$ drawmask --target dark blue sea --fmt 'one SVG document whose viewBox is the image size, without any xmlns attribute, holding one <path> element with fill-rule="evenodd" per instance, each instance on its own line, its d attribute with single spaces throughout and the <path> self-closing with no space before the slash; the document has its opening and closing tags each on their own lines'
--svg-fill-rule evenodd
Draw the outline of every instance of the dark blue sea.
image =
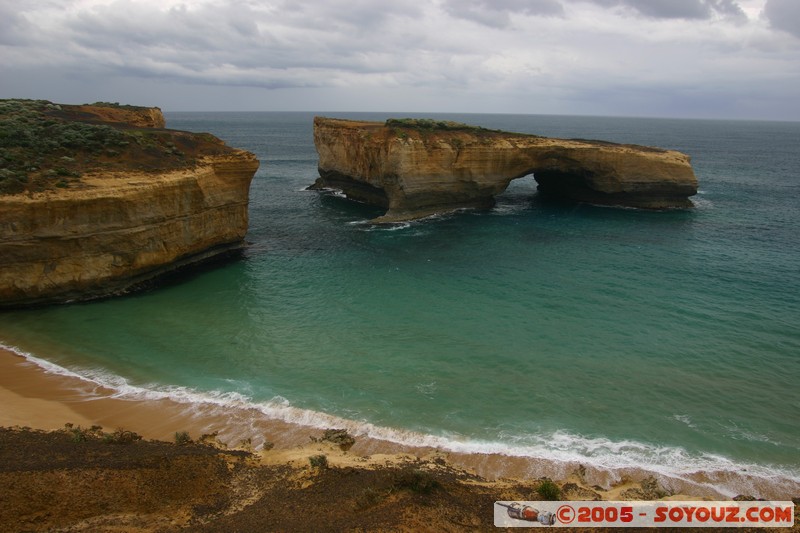
<svg viewBox="0 0 800 533">
<path fill-rule="evenodd" d="M 2 314 L 0 341 L 51 365 L 107 385 L 128 396 L 166 395 L 184 401 L 233 402 L 256 407 L 266 416 L 320 427 L 345 426 L 355 433 L 402 443 L 436 445 L 445 450 L 571 461 L 606 469 L 638 468 L 679 479 L 699 470 L 719 473 L 715 480 L 721 493 L 759 492 L 761 485 L 797 489 L 800 477 L 800 123 L 513 115 L 423 115 L 498 129 L 567 138 L 587 138 L 673 148 L 690 155 L 701 187 L 693 209 L 654 212 L 547 201 L 539 197 L 532 176 L 514 181 L 492 210 L 461 212 L 384 228 L 367 223 L 382 212 L 337 196 L 303 190 L 318 177 L 310 113 L 166 113 L 171 128 L 210 132 L 258 155 L 262 164 L 251 186 L 249 246 L 244 258 L 145 293 L 117 299 Z M 337 117 L 381 120 L 414 116 L 406 113 L 336 113 Z"/>
</svg>

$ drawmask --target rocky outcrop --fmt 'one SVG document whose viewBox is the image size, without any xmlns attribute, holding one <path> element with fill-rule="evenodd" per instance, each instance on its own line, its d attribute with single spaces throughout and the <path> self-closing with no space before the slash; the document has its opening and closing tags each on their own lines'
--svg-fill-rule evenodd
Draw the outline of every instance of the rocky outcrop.
<svg viewBox="0 0 800 533">
<path fill-rule="evenodd" d="M 65 186 L 27 193 L 0 195 L 0 307 L 15 307 L 36 304 L 82 300 L 128 292 L 176 269 L 240 249 L 248 226 L 249 185 L 260 163 L 253 154 L 227 147 L 207 134 L 200 134 L 200 141 L 193 133 L 164 131 L 182 147 L 195 146 L 197 153 L 182 153 L 176 160 L 185 162 L 182 166 L 173 161 L 162 170 L 110 167 L 86 169 L 80 179 Z M 144 148 L 152 152 L 157 140 L 148 140 Z"/>
<path fill-rule="evenodd" d="M 195 168 L 156 175 L 143 173 L 97 174 L 83 178 L 87 189 L 44 192 L 30 197 L 19 195 L 0 198 L 0 305 L 6 307 L 30 304 L 87 299 L 125 292 L 162 274 L 240 247 L 248 226 L 248 194 L 250 182 L 259 162 L 249 153 L 242 152 L 226 156 L 210 157 Z"/>
<path fill-rule="evenodd" d="M 109 124 L 117 123 L 140 128 L 164 128 L 166 124 L 162 111 L 157 107 L 149 107 L 127 106 L 115 104 L 95 104 L 91 105 L 58 105 L 57 107 L 66 119 Z"/>
<path fill-rule="evenodd" d="M 425 120 L 390 120 L 385 123 L 355 121 L 317 117 L 314 121 L 314 142 L 319 155 L 319 178 L 311 189 L 333 188 L 341 190 L 350 198 L 386 208 L 388 212 L 374 222 L 390 222 L 412 219 L 462 208 L 492 206 L 495 196 L 505 190 L 511 180 L 533 174 L 542 192 L 590 203 L 656 209 L 691 207 L 689 197 L 697 193 L 697 182 L 688 156 L 679 152 L 641 146 L 617 144 L 599 141 L 569 140 L 495 131 L 460 124 Z"/>
</svg>

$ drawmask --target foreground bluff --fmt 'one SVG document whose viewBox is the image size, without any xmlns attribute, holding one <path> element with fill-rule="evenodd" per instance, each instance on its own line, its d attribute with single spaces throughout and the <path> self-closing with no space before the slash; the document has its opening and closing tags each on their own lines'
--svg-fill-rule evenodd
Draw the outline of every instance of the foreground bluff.
<svg viewBox="0 0 800 533">
<path fill-rule="evenodd" d="M 678 152 L 648 147 L 595 141 L 558 139 L 488 130 L 456 123 L 408 119 L 391 119 L 384 123 L 355 121 L 317 117 L 314 121 L 314 142 L 319 155 L 319 178 L 312 187 L 318 189 L 333 188 L 342 190 L 348 197 L 385 208 L 388 212 L 374 222 L 390 222 L 412 219 L 461 208 L 492 206 L 495 196 L 505 190 L 511 180 L 532 174 L 542 192 L 590 203 L 655 209 L 691 207 L 689 197 L 697 193 L 697 182 L 688 156 Z"/>
<path fill-rule="evenodd" d="M 87 106 L 65 106 L 43 101 L 0 100 L 0 308 L 87 299 L 128 292 L 170 271 L 240 249 L 248 226 L 249 185 L 260 163 L 252 153 L 228 147 L 214 136 L 163 129 L 164 119 L 159 109 L 102 104 Z"/>
</svg>

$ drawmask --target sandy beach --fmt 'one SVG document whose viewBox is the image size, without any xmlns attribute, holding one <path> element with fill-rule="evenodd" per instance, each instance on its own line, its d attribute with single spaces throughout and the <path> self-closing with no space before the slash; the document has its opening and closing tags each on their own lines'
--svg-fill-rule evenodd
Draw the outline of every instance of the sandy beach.
<svg viewBox="0 0 800 533">
<path fill-rule="evenodd" d="M 413 463 L 440 465 L 480 480 L 484 497 L 499 499 L 510 496 L 529 498 L 540 479 L 551 478 L 574 492 L 570 495 L 562 492 L 562 497 L 569 499 L 691 499 L 727 499 L 714 488 L 714 473 L 698 473 L 695 479 L 681 480 L 663 479 L 643 471 L 616 472 L 612 474 L 576 464 L 555 463 L 537 459 L 485 454 L 459 454 L 431 448 L 416 448 L 356 435 L 354 444 L 345 450 L 319 439 L 324 429 L 270 419 L 254 408 L 233 409 L 211 404 L 182 403 L 168 399 L 134 400 L 121 397 L 114 391 L 80 378 L 51 373 L 17 353 L 2 348 L 0 352 L 0 401 L 4 406 L 0 414 L 0 426 L 64 431 L 65 423 L 82 429 L 100 425 L 107 432 L 122 429 L 134 432 L 147 440 L 174 442 L 176 432 L 187 432 L 194 441 L 205 435 L 222 449 L 238 449 L 254 453 L 260 464 L 302 472 L 308 469 L 309 457 L 323 454 L 331 467 L 361 469 Z M 800 494 L 789 492 L 793 487 L 771 487 L 770 499 L 788 500 Z M 507 492 L 510 486 L 528 488 L 512 493 Z"/>
<path fill-rule="evenodd" d="M 86 427 L 97 425 L 107 429 L 123 428 L 137 433 L 148 439 L 172 441 L 176 432 L 186 432 L 194 438 L 215 432 L 218 442 L 230 447 L 240 446 L 243 442 L 256 452 L 268 447 L 273 455 L 280 450 L 292 450 L 306 445 L 325 428 L 277 420 L 246 404 L 238 408 L 210 403 L 180 402 L 170 399 L 132 399 L 88 380 L 49 372 L 17 353 L 0 347 L 0 395 L 7 407 L 0 413 L 0 426 L 26 426 L 37 429 L 53 430 L 63 428 L 65 423 Z M 547 478 L 565 480 L 580 471 L 585 484 L 611 490 L 617 485 L 644 480 L 654 473 L 633 469 L 606 471 L 585 465 L 495 454 L 471 454 L 451 452 L 429 447 L 414 447 L 360 435 L 351 428 L 346 428 L 358 437 L 349 453 L 360 456 L 402 454 L 421 458 L 438 457 L 490 480 L 505 478 L 530 479 Z M 729 480 L 730 473 L 698 472 L 695 476 L 676 479 L 654 476 L 667 492 L 712 499 L 723 499 L 727 496 L 714 488 L 715 480 Z M 746 494 L 749 487 L 761 497 L 772 499 L 789 499 L 800 494 L 800 487 L 791 483 L 769 486 L 756 480 L 742 478 L 742 494 Z"/>
</svg>

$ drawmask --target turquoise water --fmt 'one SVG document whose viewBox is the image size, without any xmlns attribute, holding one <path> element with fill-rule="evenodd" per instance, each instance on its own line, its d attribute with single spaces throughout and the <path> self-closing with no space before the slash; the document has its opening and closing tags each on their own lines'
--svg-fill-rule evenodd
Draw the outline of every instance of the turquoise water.
<svg viewBox="0 0 800 533">
<path fill-rule="evenodd" d="M 563 137 L 595 138 L 673 148 L 690 154 L 701 186 L 694 210 L 649 212 L 544 201 L 537 196 L 531 177 L 515 181 L 491 211 L 459 213 L 385 228 L 366 223 L 380 211 L 341 198 L 302 190 L 317 177 L 311 113 L 168 113 L 169 127 L 214 133 L 232 145 L 254 151 L 263 162 L 251 188 L 249 247 L 245 258 L 146 293 L 106 301 L 0 314 L 0 340 L 64 367 L 116 386 L 248 400 L 276 416 L 324 425 L 332 417 L 349 420 L 356 431 L 410 443 L 431 442 L 452 449 L 574 460 L 605 467 L 638 466 L 675 475 L 705 468 L 800 480 L 800 239 L 800 123 L 708 121 L 505 115 L 433 115 L 493 128 Z M 336 115 L 381 120 L 398 114 L 340 114 Z"/>
</svg>

